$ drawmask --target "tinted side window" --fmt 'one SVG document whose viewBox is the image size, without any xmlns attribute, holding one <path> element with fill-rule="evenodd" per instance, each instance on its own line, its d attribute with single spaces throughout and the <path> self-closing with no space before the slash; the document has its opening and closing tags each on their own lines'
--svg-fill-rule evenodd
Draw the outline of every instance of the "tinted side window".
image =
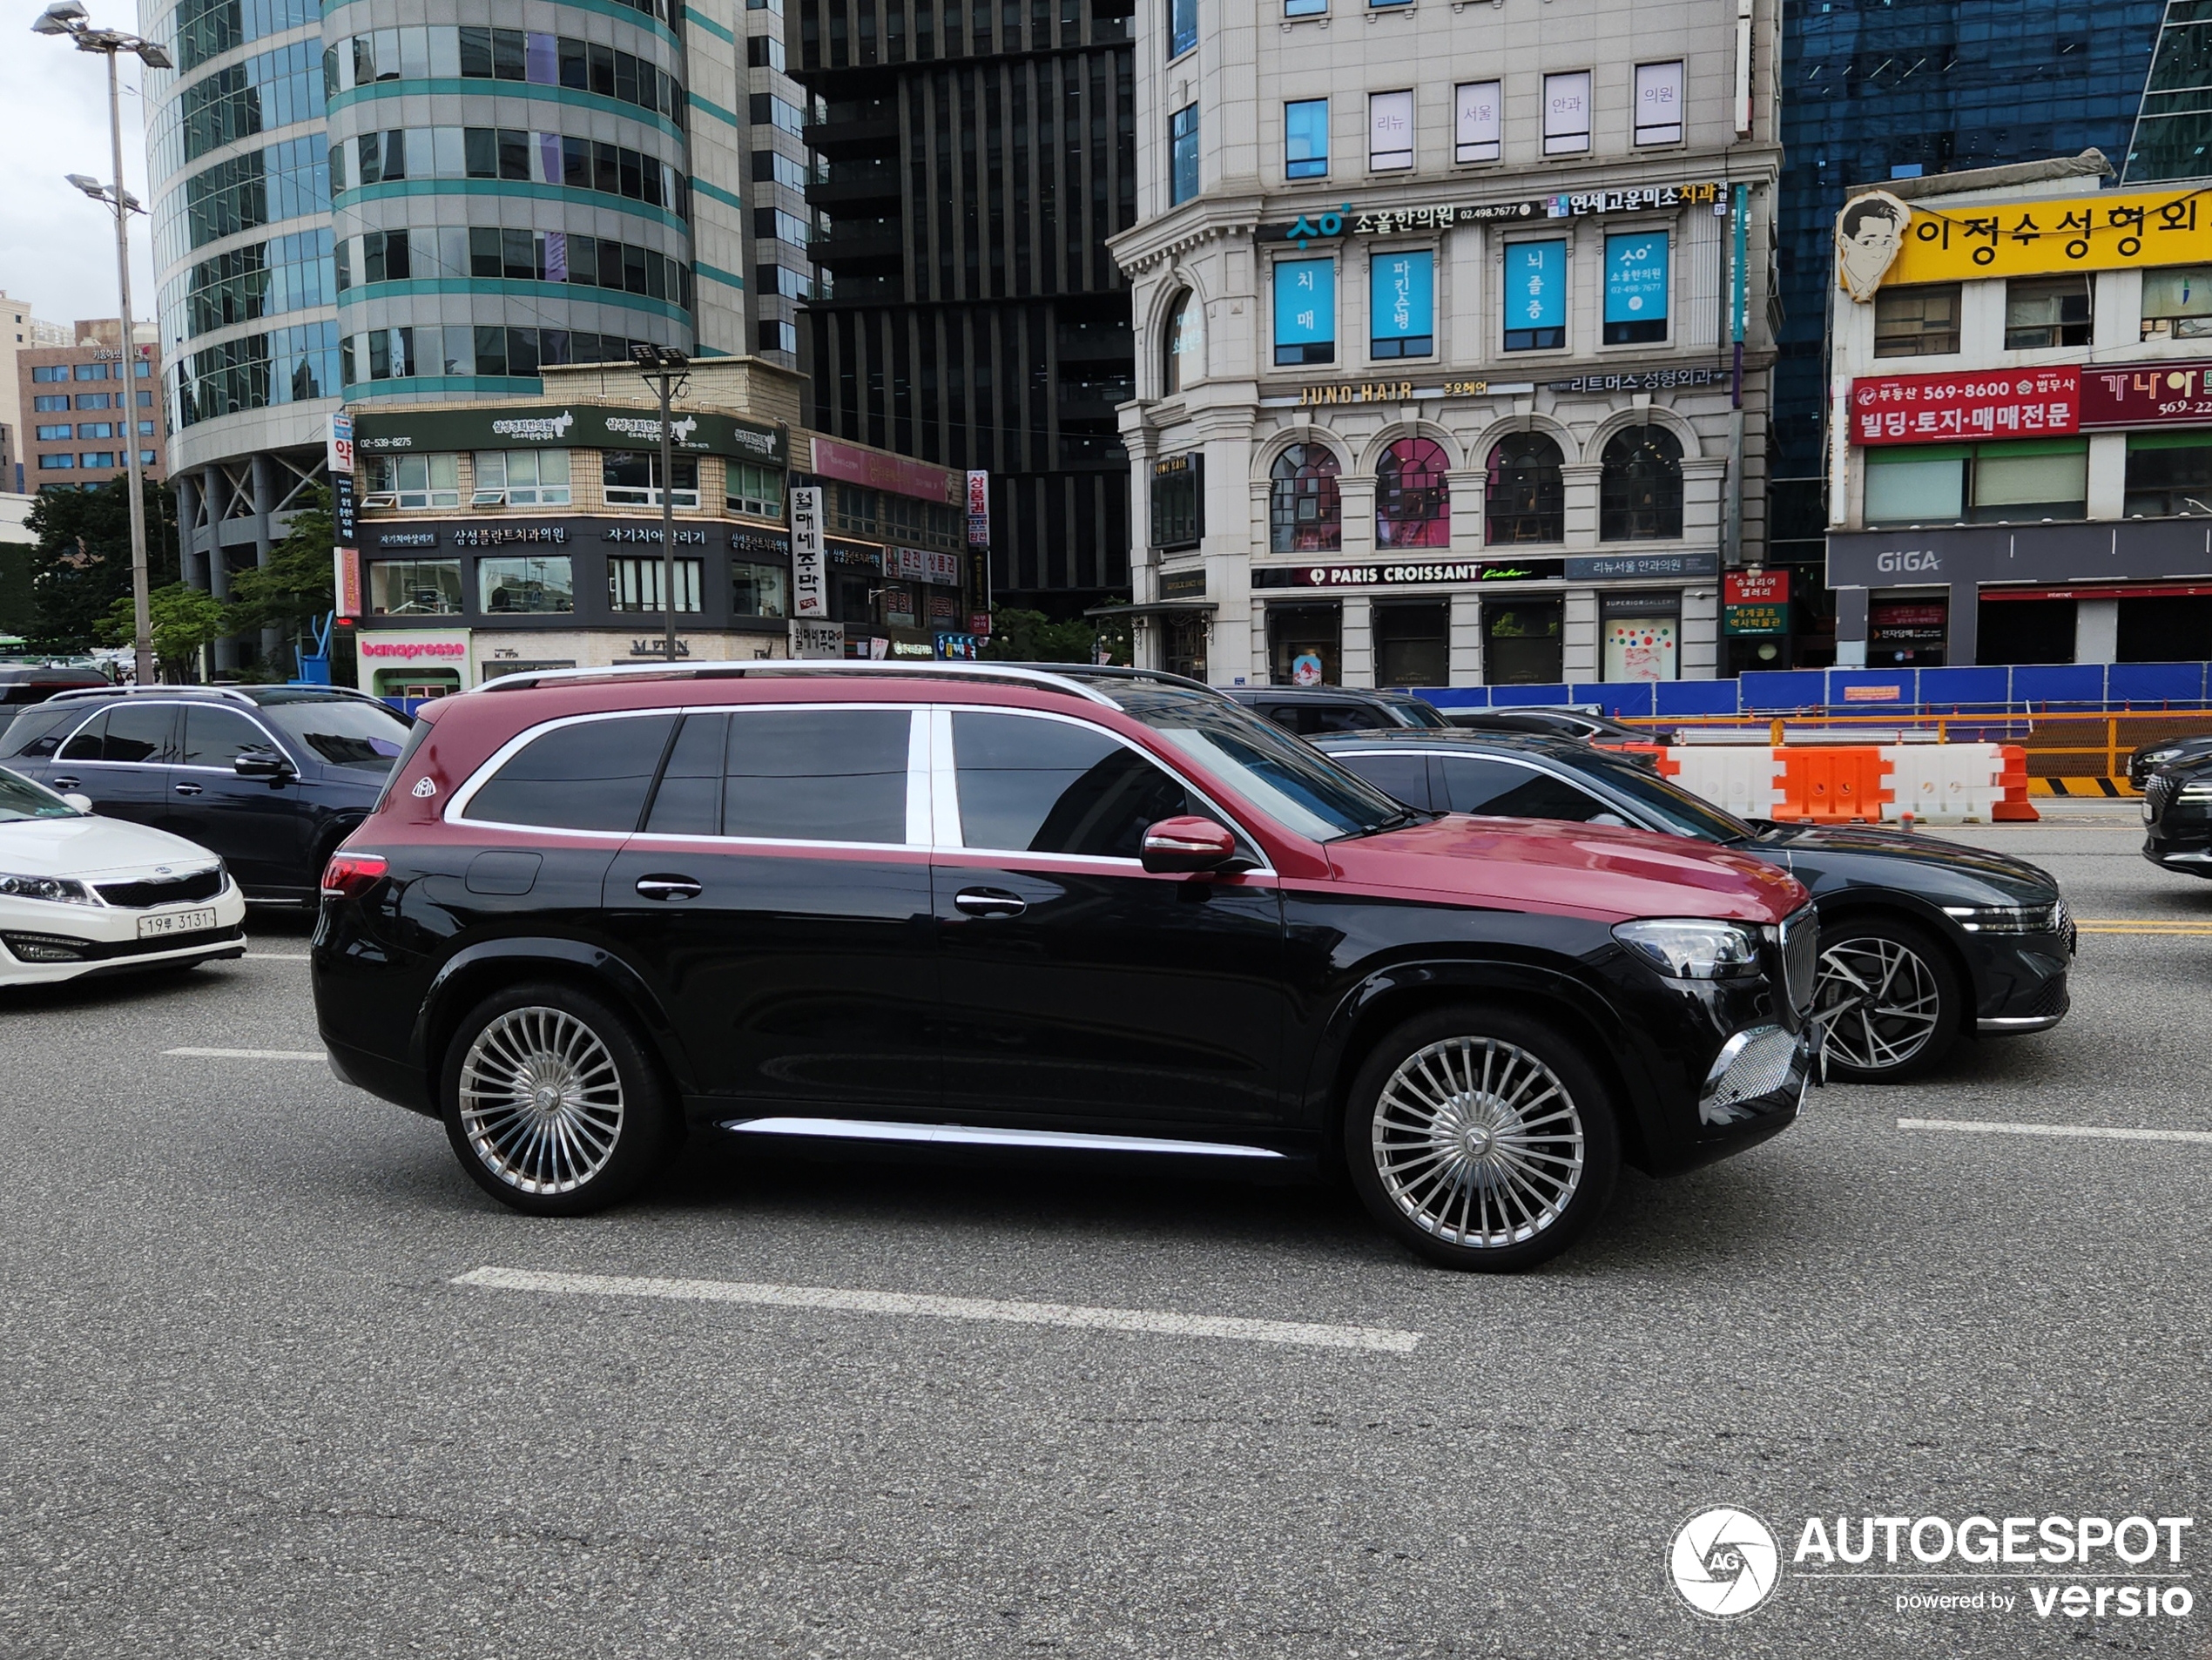
<svg viewBox="0 0 2212 1660">
<path fill-rule="evenodd" d="M 103 736 L 108 712 L 103 711 L 67 740 L 58 758 L 65 761 L 97 761 L 102 758 Z"/>
<path fill-rule="evenodd" d="M 1186 814 L 1215 817 L 1171 775 L 1102 732 L 1069 723 L 1005 714 L 959 712 L 953 717 L 957 789 L 964 842 L 968 847 L 1137 859 L 1144 829 L 1162 819 Z"/>
<path fill-rule="evenodd" d="M 0 758 L 19 757 L 30 761 L 52 759 L 65 736 L 85 717 L 82 705 L 64 705 L 57 709 L 34 709 L 18 715 L 5 731 L 4 741 L 0 741 Z"/>
<path fill-rule="evenodd" d="M 1590 794 L 1552 777 L 1514 763 L 1452 756 L 1442 760 L 1447 799 L 1452 811 L 1499 816 L 1586 821 L 1609 809 Z"/>
<path fill-rule="evenodd" d="M 185 708 L 181 759 L 183 765 L 221 768 L 231 766 L 237 754 L 248 748 L 273 748 L 273 739 L 248 718 L 234 710 L 211 705 L 190 705 Z"/>
<path fill-rule="evenodd" d="M 685 717 L 663 769 L 644 827 L 649 833 L 711 836 L 720 833 L 724 757 L 730 717 L 726 714 L 692 715 Z"/>
<path fill-rule="evenodd" d="M 1358 704 L 1309 704 L 1298 705 L 1298 723 L 1295 729 L 1302 735 L 1375 730 L 1397 725 L 1386 712 Z"/>
<path fill-rule="evenodd" d="M 152 764 L 173 760 L 173 735 L 177 710 L 174 705 L 123 705 L 109 711 L 101 759 L 109 762 Z"/>
<path fill-rule="evenodd" d="M 671 715 L 587 720 L 553 730 L 535 739 L 509 759 L 473 797 L 466 814 L 471 820 L 554 828 L 626 833 L 635 829 L 676 718 Z"/>
<path fill-rule="evenodd" d="M 1427 809 L 1431 805 L 1427 757 L 1419 754 L 1335 755 L 1342 765 L 1399 800 L 1414 807 Z"/>
<path fill-rule="evenodd" d="M 722 834 L 734 836 L 903 845 L 907 840 L 907 764 L 913 715 L 906 710 L 753 709 L 731 714 L 724 772 Z"/>
</svg>

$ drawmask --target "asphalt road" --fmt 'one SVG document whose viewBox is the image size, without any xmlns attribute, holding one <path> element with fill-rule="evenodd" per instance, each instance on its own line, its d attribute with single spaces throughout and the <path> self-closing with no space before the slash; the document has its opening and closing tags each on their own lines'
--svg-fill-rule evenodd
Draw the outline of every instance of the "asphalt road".
<svg viewBox="0 0 2212 1660">
<path fill-rule="evenodd" d="M 2079 916 L 2202 931 L 2084 934 L 2071 1019 L 2052 1036 L 1961 1048 L 1940 1079 L 1912 1089 L 1829 1088 L 1792 1131 L 1738 1159 L 1666 1184 L 1627 1176 L 1610 1213 L 1569 1256 L 1525 1279 L 1462 1278 L 1419 1265 L 1333 1190 L 1018 1157 L 810 1161 L 713 1155 L 617 1214 L 556 1224 L 508 1214 L 463 1178 L 435 1126 L 335 1084 L 318 1061 L 174 1056 L 178 1047 L 314 1050 L 301 925 L 259 927 L 253 958 L 154 986 L 119 983 L 0 1000 L 0 1653 L 8 1656 L 1091 1656 L 2212 1655 L 2212 1143 L 1906 1130 L 1899 1117 L 2212 1131 L 2212 885 L 2152 871 L 2127 810 L 1960 834 L 2026 851 L 2060 875 Z M 2039 1616 L 2026 1589 L 2073 1583 L 2063 1569 L 2005 1581 L 1809 1580 L 1788 1562 L 1807 1516 L 2201 1516 L 2174 1580 L 2198 1604 L 2186 1618 Z M 1360 1349 L 782 1304 L 563 1294 L 455 1284 L 479 1267 L 965 1297 L 1418 1333 L 1411 1350 Z M 1765 1605 L 1728 1624 L 1692 1614 L 1667 1573 L 1677 1525 L 1719 1503 L 1747 1508 L 1782 1535 L 1783 1580 Z M 2012 1610 L 1898 1610 L 1901 1594 L 1996 1590 Z"/>
</svg>

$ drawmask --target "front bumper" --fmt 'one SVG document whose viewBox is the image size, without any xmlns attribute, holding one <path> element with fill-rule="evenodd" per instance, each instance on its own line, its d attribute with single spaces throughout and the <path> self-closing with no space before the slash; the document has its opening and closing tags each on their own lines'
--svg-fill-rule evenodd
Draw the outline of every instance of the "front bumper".
<svg viewBox="0 0 2212 1660">
<path fill-rule="evenodd" d="M 2212 814 L 2194 800 L 2186 802 L 2165 794 L 2171 784 L 2161 779 L 2165 787 L 2158 798 L 2145 794 L 2146 840 L 2141 851 L 2146 860 L 2160 867 L 2212 878 Z"/>
<path fill-rule="evenodd" d="M 1780 1111 L 1795 1117 L 1813 1076 L 1819 1046 L 1817 1029 L 1810 1024 L 1793 1034 L 1775 1024 L 1739 1030 L 1726 1042 L 1711 1066 L 1699 1097 L 1698 1111 L 1701 1125 L 1724 1131 Z"/>
</svg>

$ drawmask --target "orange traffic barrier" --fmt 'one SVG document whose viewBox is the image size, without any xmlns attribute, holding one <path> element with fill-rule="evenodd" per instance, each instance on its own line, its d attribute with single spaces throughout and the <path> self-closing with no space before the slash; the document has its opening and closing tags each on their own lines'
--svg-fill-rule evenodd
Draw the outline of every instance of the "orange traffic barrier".
<svg viewBox="0 0 2212 1660">
<path fill-rule="evenodd" d="M 1782 769 L 1777 777 L 1783 798 L 1773 815 L 1776 819 L 1819 822 L 1881 821 L 1883 805 L 1893 798 L 1884 779 L 1892 768 L 1878 746 L 1820 746 L 1785 747 L 1775 752 Z"/>
<path fill-rule="evenodd" d="M 2003 798 L 1991 809 L 1993 822 L 2039 821 L 2040 814 L 2028 799 L 2028 779 L 2024 746 L 2004 746 L 2000 748 L 2004 765 L 2000 779 L 2004 790 Z"/>
</svg>

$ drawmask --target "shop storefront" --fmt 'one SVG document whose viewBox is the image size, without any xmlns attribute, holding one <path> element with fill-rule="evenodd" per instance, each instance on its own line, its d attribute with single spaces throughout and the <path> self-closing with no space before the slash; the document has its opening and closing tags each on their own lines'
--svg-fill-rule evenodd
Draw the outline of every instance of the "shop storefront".
<svg viewBox="0 0 2212 1660">
<path fill-rule="evenodd" d="M 361 688 L 378 697 L 396 699 L 433 699 L 466 690 L 479 683 L 470 659 L 471 632 L 467 627 L 445 630 L 395 629 L 362 631 L 355 644 Z"/>
</svg>

